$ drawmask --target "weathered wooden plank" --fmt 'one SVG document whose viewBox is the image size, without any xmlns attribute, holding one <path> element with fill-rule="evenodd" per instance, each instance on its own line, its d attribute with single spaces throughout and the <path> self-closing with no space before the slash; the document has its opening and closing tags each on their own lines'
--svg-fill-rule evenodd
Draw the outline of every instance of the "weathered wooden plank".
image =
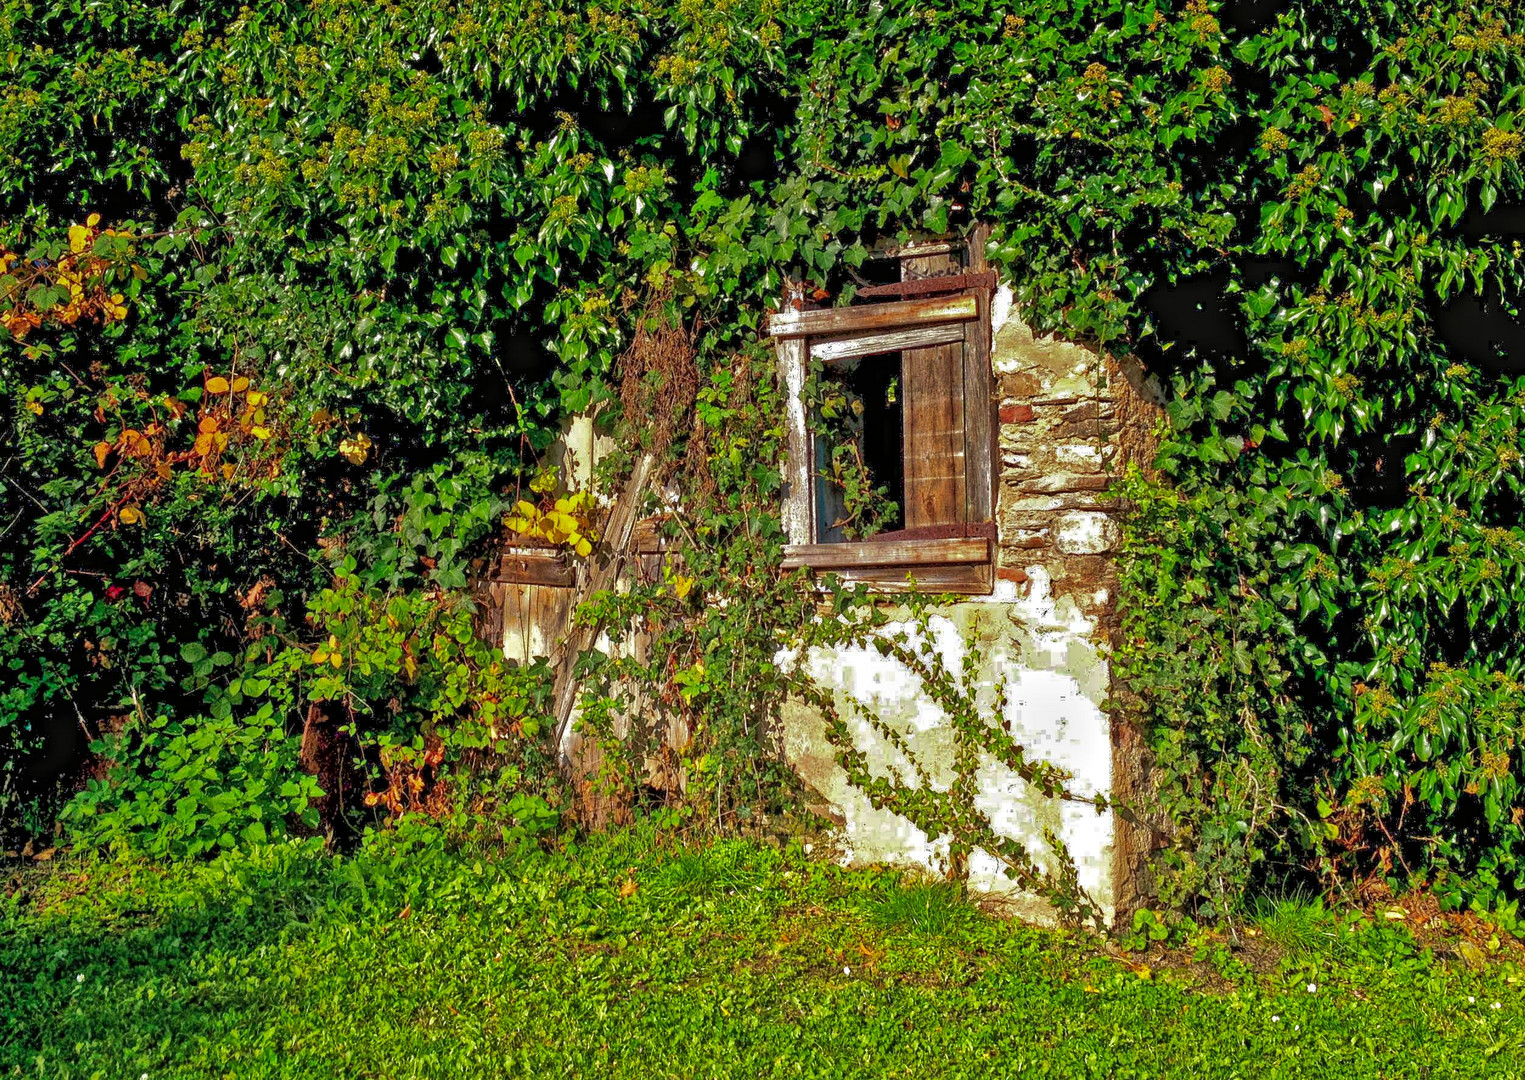
<svg viewBox="0 0 1525 1080">
<path fill-rule="evenodd" d="M 514 583 L 502 583 L 502 613 L 503 635 L 499 642 L 506 658 L 525 665 L 530 661 L 528 623 L 528 606 L 529 585 Z"/>
<path fill-rule="evenodd" d="M 568 588 L 575 584 L 575 573 L 565 557 L 558 552 L 547 551 L 532 553 L 502 552 L 492 568 L 491 581 L 556 586 Z"/>
<path fill-rule="evenodd" d="M 876 592 L 896 594 L 917 591 L 924 593 L 956 593 L 966 595 L 987 595 L 993 591 L 993 566 L 989 562 L 916 567 L 845 567 L 821 572 L 838 577 L 846 584 L 867 584 Z"/>
<path fill-rule="evenodd" d="M 992 371 L 990 298 L 995 275 L 987 269 L 985 249 L 989 233 L 989 226 L 977 225 L 971 231 L 968 241 L 968 265 L 971 278 L 977 275 L 984 279 L 974 293 L 980 316 L 963 325 L 965 340 L 963 354 L 966 496 L 966 520 L 974 522 L 992 522 L 995 503 L 998 426 L 998 404 Z"/>
<path fill-rule="evenodd" d="M 597 592 L 613 588 L 628 557 L 634 525 L 641 508 L 654 462 L 652 455 L 644 453 L 636 462 L 623 493 L 609 514 L 600 545 L 602 550 L 569 600 L 569 611 L 574 612 L 590 596 Z M 553 699 L 555 718 L 554 745 L 561 754 L 576 697 L 577 684 L 574 674 L 577 658 L 594 647 L 603 626 L 596 624 L 576 628 L 564 638 L 552 657 L 555 680 Z"/>
<path fill-rule="evenodd" d="M 964 321 L 978 317 L 978 306 L 971 296 L 955 296 L 917 299 L 852 307 L 844 307 L 805 311 L 784 310 L 771 315 L 768 324 L 770 335 L 785 338 L 905 328 L 915 324 L 922 324 Z"/>
<path fill-rule="evenodd" d="M 903 447 L 904 475 L 904 521 L 907 528 L 958 523 L 965 519 L 965 461 L 964 400 L 962 390 L 962 345 L 948 345 L 927 349 L 909 350 L 903 354 L 902 371 L 904 410 Z"/>
<path fill-rule="evenodd" d="M 901 593 L 916 591 L 924 593 L 954 593 L 966 595 L 987 595 L 993 591 L 993 568 L 988 564 L 970 564 L 959 566 L 908 568 L 866 568 L 839 572 L 845 581 L 852 584 L 861 583 L 871 585 L 876 592 Z"/>
<path fill-rule="evenodd" d="M 632 550 L 645 554 L 665 552 L 675 542 L 661 531 L 662 524 L 673 516 L 667 513 L 638 520 L 633 527 L 631 545 Z"/>
<path fill-rule="evenodd" d="M 872 249 L 866 257 L 871 260 L 904 259 L 957 252 L 963 248 L 963 242 L 954 240 L 921 240 L 900 244 L 888 244 Z"/>
<path fill-rule="evenodd" d="M 528 589 L 526 628 L 526 650 L 530 659 L 553 656 L 558 646 L 570 629 L 571 600 L 575 591 L 570 588 L 531 584 Z"/>
<path fill-rule="evenodd" d="M 844 338 L 810 339 L 810 356 L 826 363 L 886 353 L 898 353 L 904 350 L 944 345 L 964 341 L 966 323 L 943 323 L 914 329 L 881 333 L 852 335 Z"/>
<path fill-rule="evenodd" d="M 971 564 L 991 561 L 992 541 L 983 537 L 961 537 L 957 538 L 893 541 L 870 541 L 824 544 L 786 545 L 783 550 L 782 567 L 787 570 L 805 567 L 821 570 L 845 568 L 892 567 L 932 567 L 942 565 Z"/>
<path fill-rule="evenodd" d="M 472 600 L 476 607 L 473 623 L 475 633 L 482 640 L 493 643 L 501 650 L 504 636 L 503 611 L 505 585 L 484 577 L 475 581 L 472 592 Z"/>
<path fill-rule="evenodd" d="M 906 350 L 902 355 L 904 415 L 903 449 L 906 529 L 962 522 L 966 515 L 963 362 L 961 344 Z M 944 275 L 957 266 L 951 253 L 901 260 L 902 280 L 913 281 Z M 959 299 L 979 310 L 974 296 L 963 296 Z"/>
<path fill-rule="evenodd" d="M 778 338 L 776 344 L 779 382 L 783 389 L 786 414 L 787 442 L 784 481 L 783 527 L 792 543 L 809 543 L 815 539 L 812 490 L 810 476 L 814 454 L 804 399 L 807 346 L 802 338 Z M 786 297 L 786 305 L 797 301 L 803 292 L 796 286 Z"/>
<path fill-rule="evenodd" d="M 958 274 L 938 275 L 912 280 L 859 287 L 855 296 L 868 298 L 884 296 L 912 297 L 983 288 L 995 288 L 996 276 L 993 271 L 983 270 Z M 971 237 L 971 252 L 974 241 Z"/>
</svg>

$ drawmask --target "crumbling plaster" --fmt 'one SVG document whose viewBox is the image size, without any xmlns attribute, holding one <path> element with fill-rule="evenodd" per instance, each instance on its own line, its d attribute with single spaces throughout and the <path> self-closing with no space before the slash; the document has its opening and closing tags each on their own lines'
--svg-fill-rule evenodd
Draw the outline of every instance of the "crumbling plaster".
<svg viewBox="0 0 1525 1080">
<path fill-rule="evenodd" d="M 1094 350 L 1032 331 L 1013 308 L 1009 291 L 1002 288 L 992 303 L 992 361 L 1000 398 L 997 582 L 994 593 L 939 610 L 932 621 L 936 653 L 952 671 L 960 670 L 969 640 L 977 642 L 984 657 L 976 678 L 982 700 L 994 703 L 996 686 L 1004 683 L 1010 734 L 1032 760 L 1046 760 L 1073 773 L 1075 794 L 1117 796 L 1138 790 L 1142 766 L 1133 741 L 1104 710 L 1111 683 L 1105 649 L 1115 602 L 1114 556 L 1120 539 L 1118 508 L 1105 490 L 1124 461 L 1146 457 L 1154 406 L 1139 373 Z M 886 773 L 914 785 L 914 771 L 863 717 L 867 707 L 904 738 L 931 784 L 942 790 L 953 781 L 953 739 L 948 720 L 907 669 L 869 648 L 815 649 L 801 660 L 820 688 L 829 692 L 861 749 Z M 1021 779 L 987 756 L 978 770 L 978 804 L 999 834 L 1018 840 L 1041 861 L 1053 862 L 1042 836 L 1051 827 L 1070 850 L 1081 886 L 1107 915 L 1130 908 L 1136 894 L 1137 840 L 1112 812 L 1031 792 Z M 884 863 L 942 873 L 948 838 L 927 836 L 904 818 L 877 808 L 847 781 L 818 711 L 795 700 L 781 718 L 786 757 L 820 800 L 820 810 L 833 820 L 841 858 L 849 864 Z M 1021 895 L 989 855 L 977 851 L 969 863 L 971 888 L 1005 898 L 1023 915 L 1041 920 L 1052 913 L 1034 897 Z"/>
</svg>

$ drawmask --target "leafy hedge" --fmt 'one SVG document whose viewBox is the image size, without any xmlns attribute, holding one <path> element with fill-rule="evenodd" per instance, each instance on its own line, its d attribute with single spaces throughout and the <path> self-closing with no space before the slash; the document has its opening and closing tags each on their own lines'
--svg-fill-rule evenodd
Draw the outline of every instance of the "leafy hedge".
<svg viewBox="0 0 1525 1080">
<path fill-rule="evenodd" d="M 312 694 L 341 703 L 380 773 L 382 743 L 447 766 L 485 748 L 534 789 L 538 704 L 525 683 L 451 638 L 471 558 L 568 409 L 619 413 L 621 362 L 642 318 L 682 321 L 699 386 L 663 430 L 701 432 L 666 449 L 704 475 L 697 544 L 718 554 L 695 596 L 735 589 L 778 545 L 766 392 L 736 387 L 759 315 L 791 273 L 839 294 L 875 240 L 991 223 L 991 251 L 1033 323 L 1141 355 L 1174 389 L 1160 485 L 1136 478 L 1118 663 L 1157 752 L 1174 840 L 1159 864 L 1165 897 L 1226 905 L 1266 860 L 1350 875 L 1454 875 L 1486 903 L 1521 889 L 1518 730 L 1521 432 L 1520 356 L 1458 342 L 1455 326 L 1518 315 L 1522 126 L 1521 5 L 1246 5 L 1067 2 L 776 3 L 771 0 L 157 6 L 8 1 L 0 18 L 3 243 L 38 281 L 0 303 L 37 318 L 3 356 L 7 439 L 0 735 L 14 751 L 76 731 L 116 746 L 117 771 L 82 801 L 103 821 L 140 792 L 173 815 L 189 764 L 147 789 L 163 762 L 143 726 L 264 723 L 234 682 L 277 683 L 281 739 L 294 736 Z M 757 677 L 702 682 L 703 659 L 735 644 L 710 623 L 661 676 L 681 698 L 750 734 L 735 686 L 772 687 L 762 637 L 742 650 Z M 392 600 L 438 612 L 389 645 L 317 599 L 328 588 L 384 622 Z M 239 819 L 292 828 L 294 806 L 251 796 Z M 454 674 L 454 712 L 418 683 L 436 662 Z M 88 260 L 78 307 L 57 271 L 67 252 Z M 221 843 L 220 808 L 192 818 L 197 843 Z M 481 715 L 491 698 L 516 701 L 512 726 Z M 230 660 L 208 676 L 186 660 L 197 648 Z M 751 760 L 763 744 L 737 741 L 708 748 Z M 89 835 L 133 838 L 153 816 Z M 638 439 L 650 417 L 623 417 Z"/>
</svg>

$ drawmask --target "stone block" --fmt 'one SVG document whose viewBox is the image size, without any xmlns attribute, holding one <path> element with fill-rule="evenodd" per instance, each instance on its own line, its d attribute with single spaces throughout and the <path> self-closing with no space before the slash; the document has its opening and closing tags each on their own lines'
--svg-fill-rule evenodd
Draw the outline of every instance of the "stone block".
<svg viewBox="0 0 1525 1080">
<path fill-rule="evenodd" d="M 1061 515 L 1056 523 L 1055 536 L 1055 546 L 1062 554 L 1091 555 L 1106 553 L 1115 549 L 1120 538 L 1120 532 L 1116 523 L 1108 513 L 1094 510 L 1071 510 Z"/>
<path fill-rule="evenodd" d="M 1024 494 L 1061 494 L 1085 492 L 1096 492 L 1104 490 L 1111 484 L 1111 478 L 1104 473 L 1080 474 L 1062 473 L 1047 473 L 1033 479 L 1022 480 L 1011 485 L 1011 490 Z"/>
</svg>

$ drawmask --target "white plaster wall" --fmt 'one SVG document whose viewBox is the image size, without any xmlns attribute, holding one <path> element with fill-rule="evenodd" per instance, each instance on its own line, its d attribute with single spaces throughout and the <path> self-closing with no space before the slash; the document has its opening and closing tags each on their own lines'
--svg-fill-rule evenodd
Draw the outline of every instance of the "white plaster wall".
<svg viewBox="0 0 1525 1080">
<path fill-rule="evenodd" d="M 1030 761 L 1046 761 L 1073 773 L 1071 791 L 1086 798 L 1111 791 L 1111 725 L 1100 707 L 1107 689 L 1107 667 L 1090 639 L 1096 627 L 1071 603 L 1054 600 L 1040 566 L 1037 573 L 1025 598 L 1008 594 L 953 606 L 931 618 L 936 654 L 954 672 L 961 670 L 969 637 L 979 639 L 985 660 L 977 678 L 977 698 L 993 709 L 998 681 L 1006 687 L 1005 720 Z M 916 770 L 862 715 L 868 707 L 904 739 L 934 789 L 946 790 L 953 780 L 954 736 L 945 712 L 925 695 L 915 674 L 872 648 L 813 649 L 800 659 L 816 685 L 830 692 L 855 741 L 879 773 L 916 787 Z M 899 815 L 875 808 L 835 762 L 835 750 L 826 738 L 824 721 L 815 710 L 798 703 L 784 713 L 784 744 L 789 761 L 841 819 L 835 836 L 845 864 L 894 864 L 941 874 L 949 838 L 930 837 Z M 1081 886 L 1111 918 L 1113 817 L 1082 804 L 1043 797 L 992 757 L 981 755 L 977 802 L 998 834 L 1019 841 L 1051 870 L 1056 864 L 1042 837 L 1046 826 L 1061 837 L 1075 863 Z M 1045 917 L 1035 898 L 1022 896 L 994 858 L 978 850 L 969 859 L 970 888 L 1026 902 L 1023 914 Z M 910 623 L 895 623 L 884 632 L 915 631 Z"/>
</svg>

